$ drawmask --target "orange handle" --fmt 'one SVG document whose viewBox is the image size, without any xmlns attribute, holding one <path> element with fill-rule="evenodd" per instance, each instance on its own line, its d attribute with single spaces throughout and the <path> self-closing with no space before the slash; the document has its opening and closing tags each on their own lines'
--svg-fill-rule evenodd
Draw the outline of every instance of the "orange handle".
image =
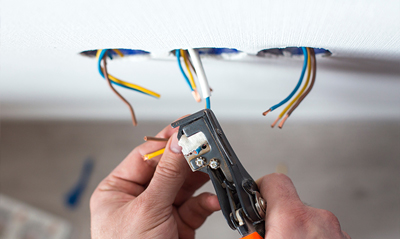
<svg viewBox="0 0 400 239">
<path fill-rule="evenodd" d="M 242 238 L 243 239 L 262 239 L 264 238 L 260 236 L 257 232 L 253 232 L 253 233 Z"/>
</svg>

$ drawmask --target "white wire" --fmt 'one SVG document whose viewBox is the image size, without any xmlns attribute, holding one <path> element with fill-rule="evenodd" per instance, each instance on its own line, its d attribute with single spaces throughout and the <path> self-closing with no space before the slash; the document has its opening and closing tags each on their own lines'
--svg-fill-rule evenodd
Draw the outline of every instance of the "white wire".
<svg viewBox="0 0 400 239">
<path fill-rule="evenodd" d="M 188 48 L 189 54 L 190 55 L 192 60 L 193 66 L 195 69 L 197 76 L 201 89 L 203 99 L 207 99 L 206 98 L 211 96 L 211 93 L 203 66 L 200 59 L 198 52 L 192 48 Z"/>
</svg>

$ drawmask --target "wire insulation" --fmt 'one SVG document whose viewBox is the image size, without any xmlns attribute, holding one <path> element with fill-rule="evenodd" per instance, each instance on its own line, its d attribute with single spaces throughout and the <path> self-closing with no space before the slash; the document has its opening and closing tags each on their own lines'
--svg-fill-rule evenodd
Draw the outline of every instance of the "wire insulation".
<svg viewBox="0 0 400 239">
<path fill-rule="evenodd" d="M 207 97 L 206 100 L 206 109 L 210 109 L 211 108 L 210 101 L 210 97 Z"/>
<path fill-rule="evenodd" d="M 185 65 L 188 73 L 191 85 L 193 90 L 196 90 L 196 85 L 192 74 L 189 66 L 188 59 L 188 58 L 185 51 L 182 49 L 180 49 L 180 52 L 184 60 Z"/>
<path fill-rule="evenodd" d="M 107 68 L 106 55 L 104 54 L 102 59 L 103 63 L 103 68 L 105 78 L 113 92 L 128 106 L 131 114 L 132 122 L 134 126 L 137 126 L 137 122 L 133 108 L 129 102 L 112 86 L 112 83 L 109 77 L 109 75 L 107 71 Z"/>
<path fill-rule="evenodd" d="M 300 104 L 310 92 L 312 89 L 315 83 L 316 75 L 316 70 L 317 66 L 316 63 L 316 59 L 314 49 L 311 48 L 310 51 L 311 55 L 312 73 L 312 79 L 310 84 L 307 89 L 304 93 L 299 99 L 292 107 L 285 116 L 283 120 L 281 122 L 278 127 L 281 129 L 288 118 Z"/>
<path fill-rule="evenodd" d="M 124 57 L 124 54 L 118 49 L 111 49 L 116 53 L 121 57 Z"/>
<path fill-rule="evenodd" d="M 127 82 L 121 80 L 109 74 L 109 78 L 112 82 L 112 83 L 128 89 L 134 90 L 157 98 L 160 98 L 160 94 L 156 93 L 152 91 L 137 85 Z M 100 74 L 104 79 L 105 77 L 103 73 L 103 70 L 101 66 L 101 60 L 106 54 L 107 50 L 105 49 L 101 50 L 98 50 L 96 56 L 98 59 L 98 70 Z"/>
<path fill-rule="evenodd" d="M 191 91 L 193 91 L 193 88 L 189 79 L 183 69 L 180 58 L 180 51 L 178 48 L 176 51 L 176 56 L 179 68 Z"/>
<path fill-rule="evenodd" d="M 147 154 L 143 155 L 143 159 L 145 160 L 149 160 L 164 153 L 165 149 L 164 147 L 163 149 L 161 149 L 152 153 Z"/>
<path fill-rule="evenodd" d="M 310 84 L 307 90 L 306 91 L 300 98 L 293 107 L 289 110 L 288 115 L 290 116 L 293 112 L 300 104 L 308 94 L 309 94 L 313 87 L 315 83 L 316 75 L 316 70 L 317 66 L 316 63 L 316 59 L 314 49 L 310 49 L 311 53 L 311 57 L 312 67 L 313 68 L 312 73 L 312 79 Z"/>
<path fill-rule="evenodd" d="M 299 93 L 297 94 L 295 98 L 293 98 L 290 102 L 279 115 L 273 124 L 271 124 L 271 127 L 274 127 L 275 125 L 285 114 L 291 107 L 301 96 L 306 89 L 308 85 L 310 80 L 311 70 L 311 60 L 310 51 L 308 47 L 307 49 L 307 53 L 308 57 L 307 62 L 307 74 L 306 81 L 303 86 Z"/>
<path fill-rule="evenodd" d="M 284 104 L 292 98 L 299 88 L 303 80 L 307 65 L 307 61 L 308 57 L 307 51 L 305 47 L 301 47 L 302 50 L 304 55 L 304 61 L 302 70 L 299 81 L 291 93 L 283 100 L 279 103 L 271 107 L 270 109 L 263 113 L 264 117 L 268 112 L 271 112 L 277 108 Z"/>
<path fill-rule="evenodd" d="M 200 87 L 201 85 L 202 97 L 205 99 L 211 96 L 211 92 L 203 66 L 198 53 L 195 49 L 191 48 L 189 48 L 188 51 L 189 51 L 190 59 L 192 60 L 193 66 L 196 72 L 199 81 Z"/>
<path fill-rule="evenodd" d="M 155 141 L 166 142 L 170 139 L 168 138 L 154 137 L 152 136 L 145 136 L 144 139 L 144 141 Z"/>
</svg>

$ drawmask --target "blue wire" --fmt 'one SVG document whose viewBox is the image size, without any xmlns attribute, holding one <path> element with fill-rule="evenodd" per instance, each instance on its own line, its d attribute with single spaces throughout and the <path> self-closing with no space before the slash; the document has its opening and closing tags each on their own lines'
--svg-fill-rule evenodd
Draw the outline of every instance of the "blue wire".
<svg viewBox="0 0 400 239">
<path fill-rule="evenodd" d="M 206 108 L 209 109 L 210 109 L 211 105 L 210 107 L 210 97 L 206 97 Z"/>
<path fill-rule="evenodd" d="M 287 98 L 286 98 L 279 103 L 271 107 L 270 110 L 271 112 L 277 108 L 284 104 L 292 98 L 295 93 L 296 93 L 300 86 L 303 80 L 304 76 L 307 66 L 308 55 L 307 51 L 305 47 L 301 47 L 302 50 L 304 55 L 304 61 L 302 70 L 300 78 L 295 88 L 294 89 Z"/>
<path fill-rule="evenodd" d="M 193 89 L 189 80 L 182 67 L 182 65 L 180 59 L 180 51 L 178 48 L 176 51 L 176 55 L 178 63 L 178 65 L 182 74 L 184 77 L 189 86 L 190 90 L 193 91 Z"/>
<path fill-rule="evenodd" d="M 105 79 L 105 77 L 101 69 L 101 61 L 106 53 L 107 51 L 107 49 L 103 49 L 100 54 L 99 56 L 98 63 L 98 70 L 101 76 Z M 129 87 L 113 81 L 111 81 L 112 84 L 117 85 L 124 88 L 136 91 L 142 93 L 146 95 L 153 96 L 151 97 L 158 98 L 154 96 L 142 91 L 138 90 L 134 88 Z"/>
</svg>

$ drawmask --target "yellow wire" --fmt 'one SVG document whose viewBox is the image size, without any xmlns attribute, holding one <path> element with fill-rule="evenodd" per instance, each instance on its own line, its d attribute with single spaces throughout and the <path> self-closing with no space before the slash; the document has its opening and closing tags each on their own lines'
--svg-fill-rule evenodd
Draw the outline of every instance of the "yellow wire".
<svg viewBox="0 0 400 239">
<path fill-rule="evenodd" d="M 109 79 L 114 82 L 130 87 L 141 91 L 151 95 L 155 97 L 160 98 L 160 94 L 157 93 L 147 89 L 135 84 L 124 81 L 121 80 L 109 74 Z"/>
<path fill-rule="evenodd" d="M 196 85 L 192 74 L 189 66 L 188 59 L 186 53 L 183 49 L 180 49 L 180 54 L 183 56 L 184 60 L 189 76 L 190 82 L 192 86 L 193 90 L 197 89 L 196 88 Z"/>
<path fill-rule="evenodd" d="M 279 118 L 282 118 L 284 115 L 290 108 L 301 96 L 306 89 L 309 83 L 311 71 L 311 60 L 309 48 L 307 48 L 308 57 L 307 60 L 307 76 L 306 81 L 302 88 L 295 98 L 287 105 L 281 113 L 280 112 Z"/>
<path fill-rule="evenodd" d="M 125 86 L 130 87 L 148 94 L 153 96 L 157 98 L 160 98 L 160 94 L 157 93 L 147 89 L 135 84 L 129 83 L 130 82 L 123 81 L 109 74 L 109 79 L 114 82 L 121 84 Z M 101 49 L 99 49 L 98 51 L 97 49 L 96 58 L 98 59 L 100 55 Z M 103 68 L 101 68 L 102 70 L 103 72 Z"/>
<path fill-rule="evenodd" d="M 120 57 L 124 57 L 124 55 L 121 51 L 117 49 L 113 49 L 113 51 L 117 53 Z"/>
<path fill-rule="evenodd" d="M 103 49 L 98 49 L 96 53 L 96 58 L 98 59 L 102 50 Z"/>
<path fill-rule="evenodd" d="M 164 147 L 163 149 L 156 151 L 152 153 L 146 154 L 143 156 L 144 160 L 148 160 L 160 155 L 164 153 L 165 149 Z"/>
</svg>

